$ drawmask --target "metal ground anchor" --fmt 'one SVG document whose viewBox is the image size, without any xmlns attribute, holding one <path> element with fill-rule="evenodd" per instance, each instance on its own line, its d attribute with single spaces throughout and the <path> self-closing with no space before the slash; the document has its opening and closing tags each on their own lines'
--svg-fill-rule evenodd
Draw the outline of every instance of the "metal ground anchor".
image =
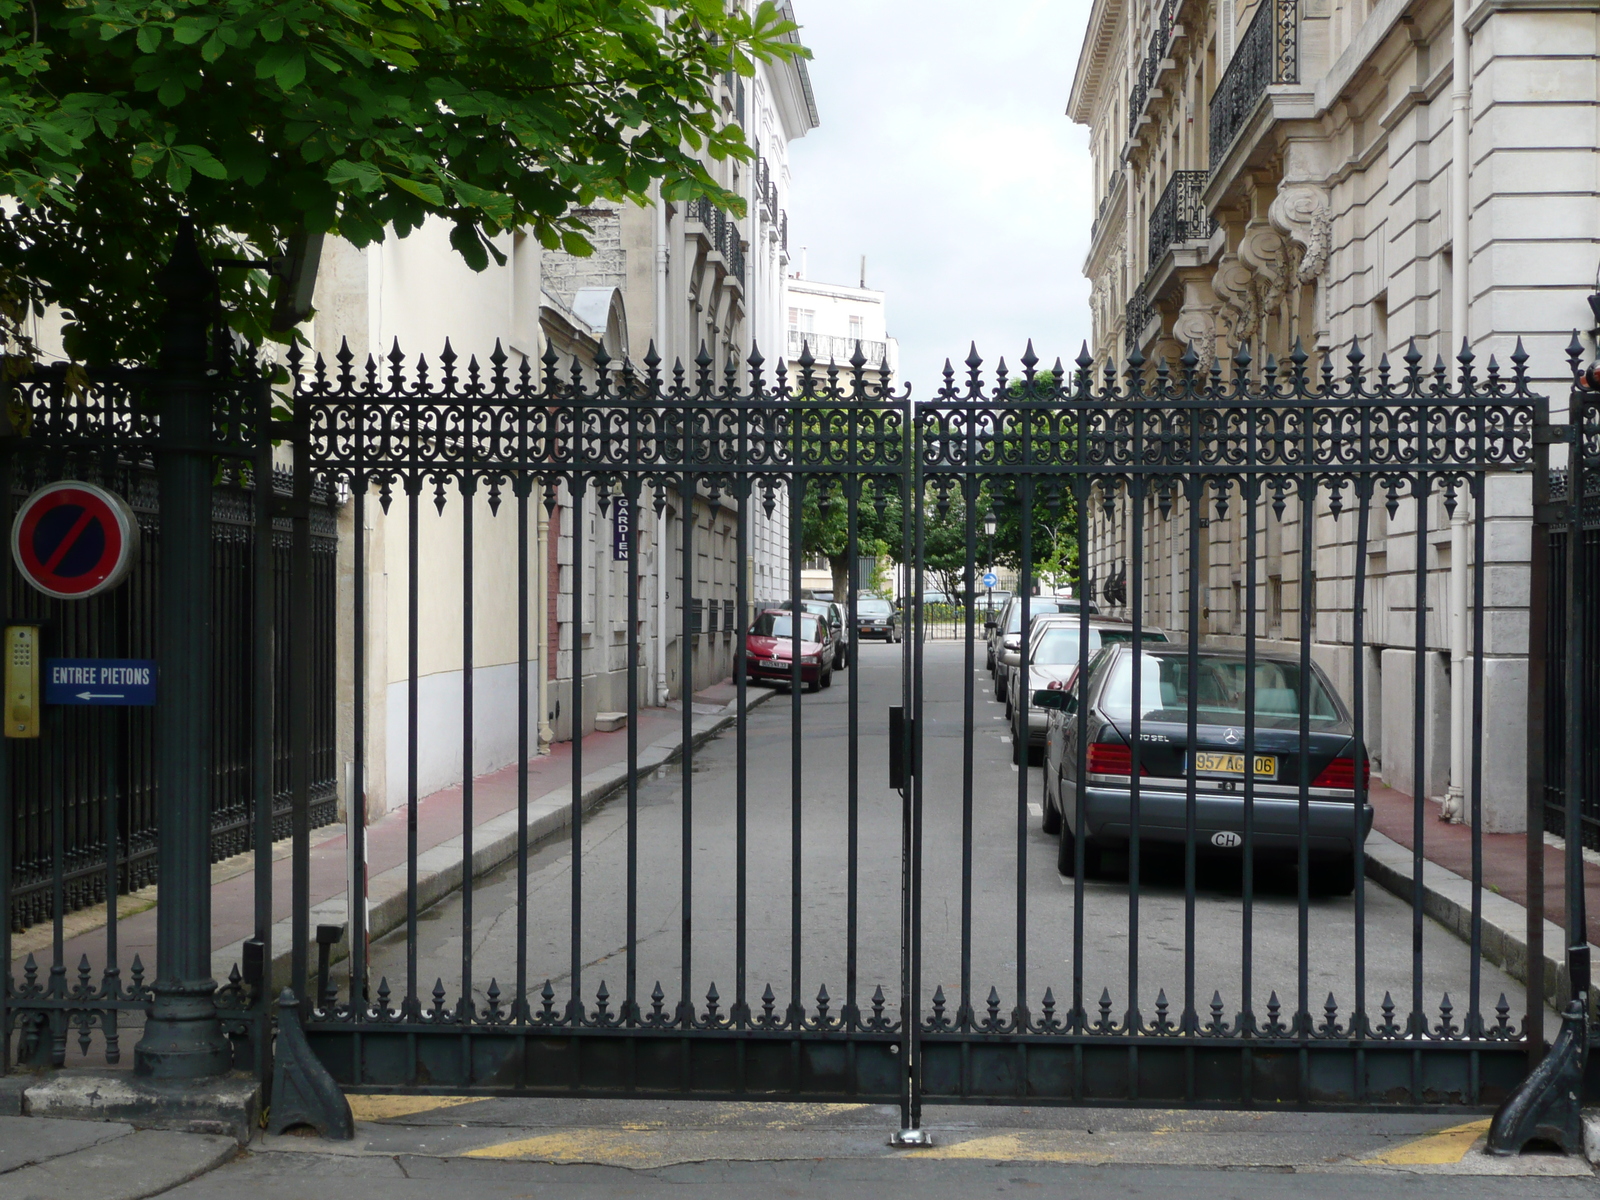
<svg viewBox="0 0 1600 1200">
<path fill-rule="evenodd" d="M 922 1128 L 902 1128 L 892 1135 L 887 1144 L 892 1147 L 899 1148 L 932 1148 L 935 1144 L 931 1132 Z"/>
<path fill-rule="evenodd" d="M 1571 1001 L 1562 1018 L 1562 1027 L 1546 1057 L 1496 1112 L 1488 1133 L 1486 1151 L 1495 1156 L 1511 1156 L 1520 1154 L 1529 1141 L 1539 1139 L 1552 1142 L 1567 1154 L 1582 1153 L 1583 1145 L 1581 1113 L 1587 1050 L 1587 994 Z"/>
<path fill-rule="evenodd" d="M 284 989 L 278 1002 L 278 1028 L 273 1085 L 267 1129 L 268 1134 L 278 1134 L 295 1125 L 311 1125 L 322 1137 L 333 1140 L 350 1140 L 354 1137 L 353 1117 L 348 1101 L 330 1074 L 310 1049 L 302 1025 L 299 1005 L 290 989 Z"/>
</svg>

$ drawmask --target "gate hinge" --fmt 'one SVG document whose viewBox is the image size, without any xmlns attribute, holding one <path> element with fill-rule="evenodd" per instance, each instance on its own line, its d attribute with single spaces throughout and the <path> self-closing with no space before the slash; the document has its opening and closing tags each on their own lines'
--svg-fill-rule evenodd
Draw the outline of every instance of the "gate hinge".
<svg viewBox="0 0 1600 1200">
<path fill-rule="evenodd" d="M 1533 506 L 1533 519 L 1536 524 L 1546 526 L 1555 526 L 1564 525 L 1567 520 L 1567 505 L 1563 503 L 1550 502 L 1548 503 L 1538 503 Z"/>
<path fill-rule="evenodd" d="M 1574 440 L 1573 432 L 1574 428 L 1571 424 L 1536 423 L 1533 428 L 1533 441 L 1534 445 L 1571 444 Z"/>
</svg>

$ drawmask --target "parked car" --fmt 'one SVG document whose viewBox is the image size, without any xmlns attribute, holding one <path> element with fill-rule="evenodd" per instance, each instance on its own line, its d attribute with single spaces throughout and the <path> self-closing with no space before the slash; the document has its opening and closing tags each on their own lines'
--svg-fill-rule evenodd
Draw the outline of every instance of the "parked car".
<svg viewBox="0 0 1600 1200">
<path fill-rule="evenodd" d="M 1006 699 L 1005 681 L 1000 669 L 1000 659 L 1004 650 L 1020 650 L 1023 596 L 1013 596 L 1008 601 L 996 624 L 988 629 L 988 666 L 995 683 L 995 699 L 1003 703 Z M 1080 601 L 1072 598 L 1029 597 L 1029 620 L 1036 616 L 1063 612 L 1077 614 L 1080 610 Z M 1087 606 L 1091 616 L 1098 612 L 1097 607 L 1091 603 Z"/>
<path fill-rule="evenodd" d="M 772 608 L 757 614 L 746 636 L 747 679 L 751 682 L 770 682 L 781 686 L 793 684 L 794 614 L 785 609 Z M 821 617 L 803 612 L 799 617 L 800 676 L 808 691 L 814 692 L 831 685 L 834 668 L 834 642 Z"/>
<path fill-rule="evenodd" d="M 1035 616 L 1029 631 L 1029 691 L 1059 690 L 1070 685 L 1079 668 L 1080 617 L 1073 612 Z M 1008 673 L 1006 715 L 1013 732 L 1013 762 L 1022 763 L 1025 745 L 1030 764 L 1034 758 L 1033 750 L 1044 746 L 1049 709 L 1029 704 L 1025 732 L 1022 723 L 1022 708 L 1017 703 L 1021 679 L 1020 651 L 1007 651 L 1003 654 L 1004 668 Z M 1091 657 L 1104 646 L 1132 642 L 1133 628 L 1130 623 L 1092 619 L 1089 628 L 1088 650 Z M 1141 630 L 1141 643 L 1164 644 L 1170 640 L 1162 629 L 1146 626 Z"/>
<path fill-rule="evenodd" d="M 827 627 L 828 635 L 833 647 L 835 670 L 848 668 L 848 640 L 845 624 L 844 612 L 840 605 L 830 600 L 813 598 L 800 600 L 801 611 L 811 613 L 821 618 Z M 793 602 L 785 600 L 777 606 L 787 611 Z"/>
<path fill-rule="evenodd" d="M 876 597 L 862 597 L 856 601 L 856 630 L 859 638 L 881 638 L 891 643 L 901 641 L 900 613 L 890 601 Z"/>
<path fill-rule="evenodd" d="M 1252 807 L 1253 849 L 1257 860 L 1298 861 L 1301 777 L 1307 781 L 1309 888 L 1324 894 L 1348 894 L 1354 887 L 1354 852 L 1371 831 L 1372 807 L 1354 810 L 1356 772 L 1367 782 L 1371 771 L 1365 747 L 1356 743 L 1350 713 L 1325 673 L 1313 663 L 1310 678 L 1303 678 L 1297 655 L 1256 650 L 1253 713 L 1246 713 L 1246 665 L 1243 652 L 1200 649 L 1194 689 L 1198 724 L 1193 747 L 1188 735 L 1189 648 L 1172 644 L 1140 651 L 1139 804 L 1142 843 L 1185 843 L 1188 786 L 1194 777 L 1196 849 L 1205 854 L 1239 855 L 1244 831 L 1246 766 L 1254 779 Z M 1085 679 L 1068 690 L 1038 689 L 1032 700 L 1050 710 L 1044 771 L 1043 828 L 1059 835 L 1058 868 L 1067 875 L 1075 868 L 1076 840 L 1082 837 L 1085 874 L 1099 874 L 1105 851 L 1125 848 L 1131 832 L 1134 655 L 1130 645 L 1104 647 L 1091 663 Z M 1087 733 L 1080 827 L 1078 762 L 1080 727 Z M 1253 763 L 1245 763 L 1246 723 L 1252 727 Z M 1310 732 L 1303 741 L 1300 731 L 1302 699 Z"/>
</svg>

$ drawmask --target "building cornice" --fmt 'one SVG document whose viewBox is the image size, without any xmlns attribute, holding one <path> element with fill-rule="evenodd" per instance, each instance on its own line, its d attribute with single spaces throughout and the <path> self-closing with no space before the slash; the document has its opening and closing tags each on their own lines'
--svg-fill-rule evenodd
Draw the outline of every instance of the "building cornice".
<svg viewBox="0 0 1600 1200">
<path fill-rule="evenodd" d="M 1072 84 L 1066 114 L 1076 123 L 1090 126 L 1095 107 L 1108 75 L 1113 73 L 1112 53 L 1117 34 L 1125 14 L 1125 0 L 1094 0 Z"/>
<path fill-rule="evenodd" d="M 776 107 L 784 127 L 786 140 L 796 140 L 821 124 L 805 58 L 794 58 L 768 64 Z M 781 0 L 780 16 L 790 21 L 796 21 L 792 0 Z M 804 45 L 797 32 L 791 32 L 784 39 L 795 45 Z"/>
</svg>

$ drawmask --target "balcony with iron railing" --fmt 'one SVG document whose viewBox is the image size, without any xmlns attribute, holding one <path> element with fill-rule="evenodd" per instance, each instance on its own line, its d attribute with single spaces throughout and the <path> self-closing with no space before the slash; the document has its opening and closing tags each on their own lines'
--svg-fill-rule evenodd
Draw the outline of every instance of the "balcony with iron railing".
<svg viewBox="0 0 1600 1200">
<path fill-rule="evenodd" d="M 762 206 L 769 221 L 776 222 L 779 214 L 777 187 L 768 163 L 764 156 L 759 156 L 756 177 L 756 189 Z"/>
<path fill-rule="evenodd" d="M 1138 74 L 1135 80 L 1129 104 L 1129 138 L 1135 137 L 1152 94 L 1157 92 L 1163 64 L 1171 47 L 1176 14 L 1181 0 L 1165 0 L 1156 14 L 1155 21 Z"/>
<path fill-rule="evenodd" d="M 1092 254 L 1104 233 L 1115 224 L 1114 218 L 1119 216 L 1123 207 L 1123 191 L 1127 177 L 1127 171 L 1119 168 L 1107 186 L 1106 194 L 1100 200 L 1094 220 L 1091 226 L 1090 246 Z"/>
<path fill-rule="evenodd" d="M 687 214 L 688 218 L 699 223 L 704 229 L 711 248 L 721 255 L 730 275 L 736 278 L 742 286 L 745 282 L 745 261 L 737 221 L 718 208 L 708 198 L 700 197 L 690 202 Z"/>
<path fill-rule="evenodd" d="M 1124 326 L 1124 339 L 1126 352 L 1130 355 L 1142 347 L 1144 332 L 1155 315 L 1155 311 L 1147 296 L 1142 284 L 1134 290 L 1125 309 Z"/>
<path fill-rule="evenodd" d="M 1209 173 L 1201 170 L 1175 171 L 1151 213 L 1149 227 L 1148 270 L 1153 271 L 1172 248 L 1183 243 L 1208 240 L 1217 227 L 1215 219 L 1207 210 L 1202 199 Z"/>
<path fill-rule="evenodd" d="M 1211 172 L 1216 171 L 1271 85 L 1299 83 L 1299 0 L 1259 0 L 1258 7 L 1211 97 L 1209 123 Z"/>
<path fill-rule="evenodd" d="M 874 370 L 881 370 L 886 366 L 887 342 L 875 340 L 861 340 L 833 335 L 810 333 L 792 328 L 787 331 L 787 350 L 789 359 L 799 359 L 803 349 L 808 347 L 813 358 L 820 364 L 834 363 L 844 366 L 853 360 L 858 344 L 865 359 L 864 368 Z"/>
</svg>

